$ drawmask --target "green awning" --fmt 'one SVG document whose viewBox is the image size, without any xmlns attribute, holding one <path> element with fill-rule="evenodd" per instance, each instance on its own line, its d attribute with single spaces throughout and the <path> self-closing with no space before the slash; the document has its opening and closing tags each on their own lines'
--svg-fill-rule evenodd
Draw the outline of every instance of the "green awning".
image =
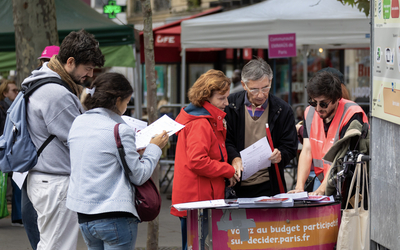
<svg viewBox="0 0 400 250">
<path fill-rule="evenodd" d="M 99 41 L 100 47 L 122 45 L 134 44 L 134 30 L 133 25 L 119 25 L 96 11 L 81 0 L 55 0 L 57 21 L 57 26 L 60 44 L 65 37 L 67 35 L 72 31 L 79 31 L 80 29 L 84 29 L 95 36 L 95 38 Z M 11 0 L 0 0 L 0 52 L 11 51 L 15 51 L 15 38 L 13 18 L 13 9 Z"/>
<path fill-rule="evenodd" d="M 104 67 L 111 67 L 115 66 L 124 67 L 135 67 L 135 61 L 133 53 L 133 49 L 131 45 L 122 45 L 120 46 L 112 46 L 100 47 L 102 52 L 105 57 L 105 63 Z M 16 52 L 0 52 L 0 72 L 2 72 L 16 69 Z"/>
</svg>

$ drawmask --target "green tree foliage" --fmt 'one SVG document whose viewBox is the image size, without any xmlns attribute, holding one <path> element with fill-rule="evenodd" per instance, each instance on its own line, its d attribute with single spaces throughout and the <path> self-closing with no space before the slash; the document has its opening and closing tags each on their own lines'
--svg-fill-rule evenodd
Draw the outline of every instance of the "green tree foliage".
<svg viewBox="0 0 400 250">
<path fill-rule="evenodd" d="M 367 17 L 369 16 L 370 8 L 370 0 L 336 0 L 338 1 L 345 5 L 346 4 L 351 5 L 352 7 L 356 6 L 360 11 L 365 13 Z"/>
</svg>

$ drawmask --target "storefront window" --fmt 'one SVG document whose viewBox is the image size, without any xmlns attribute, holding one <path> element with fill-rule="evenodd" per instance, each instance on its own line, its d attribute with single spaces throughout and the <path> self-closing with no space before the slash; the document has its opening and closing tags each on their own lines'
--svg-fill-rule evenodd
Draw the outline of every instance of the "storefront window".
<svg viewBox="0 0 400 250">
<path fill-rule="evenodd" d="M 345 51 L 345 73 L 344 71 L 346 85 L 350 93 L 351 100 L 357 102 L 364 110 L 367 114 L 369 111 L 370 81 L 370 49 L 349 49 Z"/>
</svg>

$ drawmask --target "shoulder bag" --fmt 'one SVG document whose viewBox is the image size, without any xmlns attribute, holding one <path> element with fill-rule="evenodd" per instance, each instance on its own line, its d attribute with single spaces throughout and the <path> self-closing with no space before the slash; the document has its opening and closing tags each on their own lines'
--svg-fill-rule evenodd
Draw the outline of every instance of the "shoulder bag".
<svg viewBox="0 0 400 250">
<path fill-rule="evenodd" d="M 135 201 L 135 205 L 136 209 L 141 221 L 152 221 L 157 217 L 160 212 L 161 206 L 161 197 L 157 188 L 155 184 L 150 177 L 145 183 L 140 186 L 134 185 L 130 180 L 129 175 L 131 172 L 127 165 L 125 158 L 125 152 L 123 147 L 121 141 L 119 134 L 119 123 L 114 126 L 114 135 L 118 150 L 121 160 L 124 169 L 125 175 L 132 188 L 136 190 L 133 200 Z"/>
<path fill-rule="evenodd" d="M 337 250 L 352 250 L 356 249 L 363 250 L 370 250 L 369 211 L 364 209 L 364 201 L 369 195 L 368 184 L 367 169 L 366 164 L 360 163 L 362 154 L 360 154 L 357 160 L 357 163 L 351 183 L 345 209 L 344 208 L 339 231 L 337 245 Z M 357 180 L 354 205 L 352 209 L 348 209 L 350 197 L 354 186 L 355 180 Z M 362 179 L 362 187 L 361 196 L 360 195 L 360 179 Z M 361 204 L 359 208 L 359 200 L 361 198 Z M 365 188 L 367 192 L 365 197 L 364 190 Z"/>
</svg>

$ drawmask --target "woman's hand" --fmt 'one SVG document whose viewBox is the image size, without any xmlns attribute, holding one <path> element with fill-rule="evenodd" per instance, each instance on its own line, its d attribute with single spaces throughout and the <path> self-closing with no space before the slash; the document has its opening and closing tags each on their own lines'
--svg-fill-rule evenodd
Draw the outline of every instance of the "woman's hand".
<svg viewBox="0 0 400 250">
<path fill-rule="evenodd" d="M 289 194 L 292 193 L 297 193 L 304 192 L 304 189 L 300 189 L 296 188 L 295 189 L 288 192 Z"/>
<path fill-rule="evenodd" d="M 242 161 L 240 157 L 236 157 L 232 162 L 232 166 L 234 167 L 235 171 L 235 172 L 234 176 L 237 182 L 241 181 L 240 180 L 241 175 L 241 171 L 243 171 L 243 166 Z"/>
<path fill-rule="evenodd" d="M 230 178 L 229 179 L 230 185 L 227 187 L 232 187 L 236 185 L 237 181 L 235 178 L 235 176 L 234 176 Z"/>
<path fill-rule="evenodd" d="M 168 142 L 169 136 L 165 130 L 163 130 L 163 132 L 161 134 L 157 135 L 153 138 L 150 141 L 150 143 L 154 144 L 160 147 L 160 149 L 161 149 L 166 146 L 167 142 Z"/>
</svg>

